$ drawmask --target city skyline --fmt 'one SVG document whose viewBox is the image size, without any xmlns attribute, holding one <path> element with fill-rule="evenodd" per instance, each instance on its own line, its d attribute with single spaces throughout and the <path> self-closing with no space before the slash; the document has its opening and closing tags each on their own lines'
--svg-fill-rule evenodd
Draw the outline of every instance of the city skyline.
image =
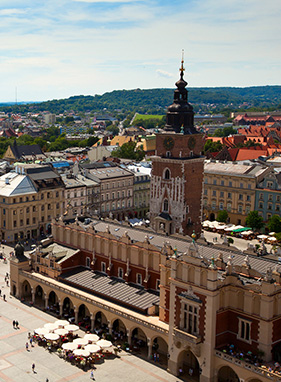
<svg viewBox="0 0 281 382">
<path fill-rule="evenodd" d="M 0 102 L 23 101 L 42 101 L 52 99 L 67 98 L 74 95 L 94 95 L 121 89 L 172 88 L 177 78 L 183 48 L 185 59 L 185 77 L 190 87 L 239 86 L 280 85 L 281 64 L 280 41 L 281 26 L 278 19 L 281 9 L 281 3 L 275 0 L 264 3 L 260 0 L 238 1 L 205 0 L 200 2 L 179 0 L 175 3 L 166 1 L 69 0 L 49 1 L 44 3 L 34 0 L 3 0 L 0 6 L 1 34 L 1 91 Z"/>
</svg>

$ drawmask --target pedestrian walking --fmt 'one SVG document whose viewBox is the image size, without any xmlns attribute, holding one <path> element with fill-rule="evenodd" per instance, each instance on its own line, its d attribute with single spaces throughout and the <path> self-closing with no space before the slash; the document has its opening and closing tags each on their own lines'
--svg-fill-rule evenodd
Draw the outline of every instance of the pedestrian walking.
<svg viewBox="0 0 281 382">
<path fill-rule="evenodd" d="M 0 288 L 0 296 L 1 298 L 2 291 Z"/>
<path fill-rule="evenodd" d="M 94 373 L 92 369 L 90 376 L 90 379 L 94 380 L 95 378 L 94 377 Z"/>
<path fill-rule="evenodd" d="M 16 329 L 19 329 L 19 325 L 18 321 L 15 321 Z"/>
<path fill-rule="evenodd" d="M 33 340 L 31 336 L 30 339 L 30 346 L 33 347 Z"/>
<path fill-rule="evenodd" d="M 35 372 L 35 363 L 32 364 L 32 370 L 34 374 Z"/>
<path fill-rule="evenodd" d="M 25 345 L 27 352 L 29 349 L 29 345 L 27 341 Z"/>
<path fill-rule="evenodd" d="M 4 293 L 3 298 L 3 300 L 6 301 L 6 295 Z"/>
<path fill-rule="evenodd" d="M 46 382 L 49 382 L 49 380 L 50 379 L 46 378 Z"/>
<path fill-rule="evenodd" d="M 13 320 L 12 324 L 13 322 L 13 328 L 15 328 L 15 320 Z"/>
</svg>

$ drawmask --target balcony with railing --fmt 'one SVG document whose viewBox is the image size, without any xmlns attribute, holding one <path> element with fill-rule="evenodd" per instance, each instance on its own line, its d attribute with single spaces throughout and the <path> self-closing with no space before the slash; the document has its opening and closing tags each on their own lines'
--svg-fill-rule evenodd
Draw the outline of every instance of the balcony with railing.
<svg viewBox="0 0 281 382">
<path fill-rule="evenodd" d="M 197 345 L 201 343 L 202 341 L 202 337 L 199 335 L 191 334 L 177 327 L 176 326 L 173 330 L 173 335 L 174 335 L 176 339 L 187 342 L 188 343 L 193 345 Z"/>
</svg>

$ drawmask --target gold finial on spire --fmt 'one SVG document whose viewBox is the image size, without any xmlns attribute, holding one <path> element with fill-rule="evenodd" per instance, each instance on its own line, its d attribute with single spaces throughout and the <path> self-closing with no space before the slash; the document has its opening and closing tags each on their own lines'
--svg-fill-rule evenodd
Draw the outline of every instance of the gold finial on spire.
<svg viewBox="0 0 281 382">
<path fill-rule="evenodd" d="M 180 69 L 181 77 L 183 77 L 183 73 L 185 70 L 184 65 L 183 67 L 184 61 L 184 49 L 182 49 L 182 53 L 181 68 Z"/>
</svg>

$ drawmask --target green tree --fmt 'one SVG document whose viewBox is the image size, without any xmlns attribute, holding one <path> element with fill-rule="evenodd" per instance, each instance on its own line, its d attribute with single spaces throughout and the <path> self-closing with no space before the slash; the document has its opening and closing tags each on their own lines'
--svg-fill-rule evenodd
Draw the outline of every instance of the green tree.
<svg viewBox="0 0 281 382">
<path fill-rule="evenodd" d="M 248 226 L 252 228 L 253 230 L 257 230 L 261 229 L 264 225 L 263 218 L 260 216 L 259 216 L 257 211 L 250 211 L 246 219 L 246 226 Z"/>
<path fill-rule="evenodd" d="M 223 147 L 223 146 L 220 141 L 215 142 L 214 143 L 211 139 L 207 140 L 204 146 L 204 152 L 216 152 L 220 151 Z"/>
<path fill-rule="evenodd" d="M 131 159 L 135 160 L 140 161 L 144 158 L 145 154 L 142 148 L 140 148 L 136 149 L 136 142 L 127 142 L 117 149 L 113 151 L 112 151 L 111 155 L 114 157 L 122 158 L 127 159 Z"/>
<path fill-rule="evenodd" d="M 228 212 L 225 210 L 221 210 L 223 211 L 219 211 L 217 217 L 217 219 L 215 219 L 219 222 L 223 222 L 226 223 L 226 222 L 228 218 Z"/>
<path fill-rule="evenodd" d="M 281 219 L 279 215 L 273 215 L 269 220 L 268 225 L 269 231 L 278 233 L 281 232 Z"/>
</svg>

